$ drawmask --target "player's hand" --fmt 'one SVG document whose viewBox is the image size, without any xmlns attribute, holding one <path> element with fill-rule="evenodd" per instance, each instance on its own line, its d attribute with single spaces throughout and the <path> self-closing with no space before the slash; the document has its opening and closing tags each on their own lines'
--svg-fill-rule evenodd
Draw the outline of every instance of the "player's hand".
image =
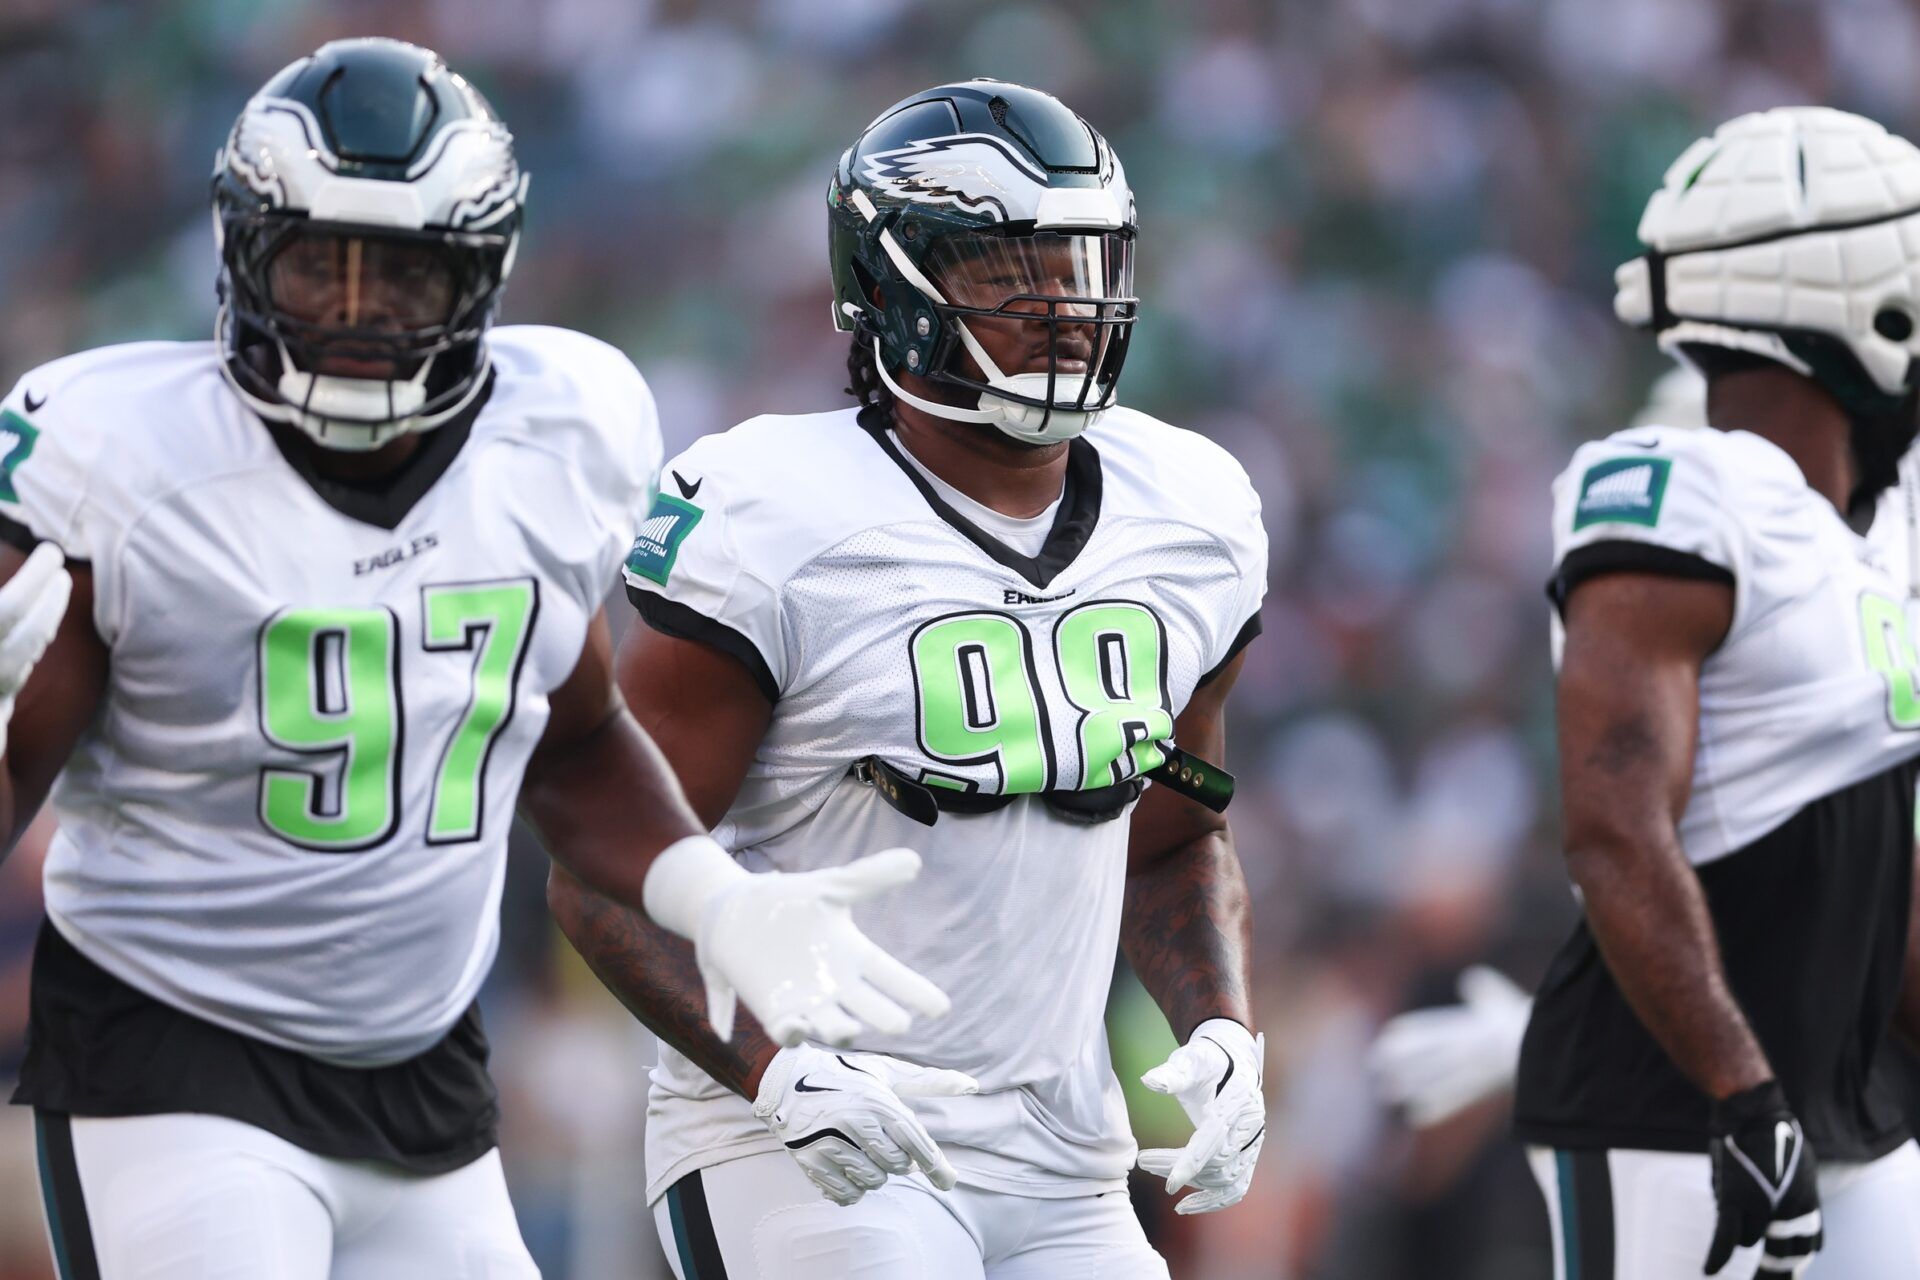
<svg viewBox="0 0 1920 1280">
<path fill-rule="evenodd" d="M 1378 1087 L 1388 1101 L 1403 1107 L 1410 1123 L 1419 1128 L 1434 1125 L 1511 1086 L 1532 1005 L 1526 993 L 1498 971 L 1474 965 L 1459 977 L 1460 1005 L 1406 1012 L 1390 1020 L 1376 1039 L 1368 1059 Z"/>
<path fill-rule="evenodd" d="M 1770 1081 L 1712 1105 L 1710 1149 L 1717 1214 L 1716 1230 L 1704 1269 L 1707 1275 L 1716 1274 L 1726 1265 L 1736 1247 L 1766 1240 L 1758 1271 L 1765 1276 L 1799 1276 L 1823 1243 L 1815 1159 L 1777 1081 Z"/>
<path fill-rule="evenodd" d="M 17 695 L 53 638 L 66 610 L 73 584 L 60 547 L 44 541 L 37 546 L 13 577 L 0 587 L 0 754 L 4 754 L 7 732 Z"/>
<path fill-rule="evenodd" d="M 850 1205 L 894 1175 L 905 1175 L 917 1164 L 940 1191 L 951 1190 L 956 1181 L 954 1170 L 903 1098 L 972 1095 L 979 1087 L 972 1077 L 955 1071 L 923 1067 L 884 1055 L 828 1052 L 804 1044 L 777 1052 L 762 1077 L 753 1112 L 784 1143 L 811 1182 L 836 1204 Z"/>
<path fill-rule="evenodd" d="M 878 947 L 854 925 L 851 904 L 914 880 L 921 868 L 918 854 L 895 847 L 839 867 L 796 873 L 766 873 L 744 876 L 717 893 L 704 912 L 696 940 L 697 961 L 705 983 L 710 1023 L 723 1041 L 731 1038 L 736 996 L 753 1013 L 774 1041 L 790 1047 L 808 1039 L 839 1046 L 851 1042 L 866 1025 L 888 1036 L 906 1032 L 915 1016 L 940 1017 L 951 1005 L 941 989 Z"/>
<path fill-rule="evenodd" d="M 1150 1149 L 1139 1152 L 1138 1167 L 1166 1179 L 1169 1195 L 1190 1184 L 1199 1190 L 1175 1204 L 1175 1212 L 1185 1215 L 1215 1211 L 1236 1204 L 1246 1195 L 1264 1140 L 1266 1109 L 1262 1091 L 1264 1040 L 1230 1019 L 1210 1019 L 1196 1028 L 1186 1045 L 1176 1050 L 1164 1064 L 1145 1073 L 1142 1080 L 1151 1090 L 1176 1097 L 1197 1129 L 1184 1149 Z"/>
</svg>

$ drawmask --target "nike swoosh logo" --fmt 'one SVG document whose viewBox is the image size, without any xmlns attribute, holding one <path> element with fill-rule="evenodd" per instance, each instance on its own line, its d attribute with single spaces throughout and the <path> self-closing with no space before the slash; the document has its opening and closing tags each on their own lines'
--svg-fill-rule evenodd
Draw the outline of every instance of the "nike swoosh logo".
<svg viewBox="0 0 1920 1280">
<path fill-rule="evenodd" d="M 1656 439 L 1655 441 L 1647 442 L 1620 440 L 1617 443 L 1647 450 L 1657 449 L 1660 442 Z"/>
<path fill-rule="evenodd" d="M 1225 1073 L 1217 1084 L 1215 1094 L 1216 1098 L 1223 1092 L 1226 1085 L 1231 1079 L 1234 1072 L 1234 1066 L 1233 1057 L 1219 1041 L 1208 1035 L 1199 1037 L 1217 1045 L 1227 1057 L 1227 1068 Z"/>
<path fill-rule="evenodd" d="M 28 414 L 34 413 L 46 403 L 47 397 L 43 396 L 36 400 L 29 390 L 23 393 L 23 406 Z"/>
<path fill-rule="evenodd" d="M 794 1140 L 787 1141 L 784 1145 L 790 1150 L 799 1150 L 816 1143 L 830 1139 L 837 1139 L 856 1151 L 860 1150 L 860 1145 L 846 1134 L 837 1129 L 827 1128 Z"/>
<path fill-rule="evenodd" d="M 671 473 L 683 497 L 688 500 L 693 500 L 704 483 L 704 478 L 695 481 L 691 484 L 675 470 Z"/>
<path fill-rule="evenodd" d="M 794 1084 L 794 1090 L 798 1092 L 836 1092 L 841 1091 L 833 1087 L 812 1086 L 807 1083 L 807 1077 L 803 1077 Z"/>
</svg>

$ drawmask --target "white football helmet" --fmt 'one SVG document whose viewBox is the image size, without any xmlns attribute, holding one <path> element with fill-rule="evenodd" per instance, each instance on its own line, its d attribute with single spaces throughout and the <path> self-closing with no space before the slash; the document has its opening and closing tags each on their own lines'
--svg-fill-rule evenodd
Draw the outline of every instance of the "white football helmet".
<svg viewBox="0 0 1920 1280">
<path fill-rule="evenodd" d="M 872 356 L 875 373 L 893 397 L 951 421 L 985 424 L 1024 444 L 1050 446 L 1083 434 L 1113 403 L 1139 305 L 1133 291 L 1134 199 L 1123 170 L 1107 141 L 1060 101 L 1036 89 L 984 79 L 935 87 L 903 100 L 876 119 L 841 157 L 829 187 L 829 251 L 835 289 L 834 321 Z M 1032 368 L 1001 369 L 980 335 L 990 326 L 1021 326 L 1044 357 Z M 900 380 L 910 374 L 935 386 L 937 398 L 914 394 Z"/>
<path fill-rule="evenodd" d="M 1684 359 L 1691 348 L 1722 348 L 1764 357 L 1820 382 L 1850 415 L 1865 486 L 1879 487 L 1891 481 L 1891 465 L 1913 439 L 1920 335 L 1920 148 L 1862 117 L 1827 108 L 1793 107 L 1743 115 L 1689 146 L 1671 167 L 1643 213 L 1638 233 L 1648 251 L 1617 269 L 1615 308 L 1622 321 L 1655 330 L 1663 350 Z"/>
<path fill-rule="evenodd" d="M 481 95 L 428 50 L 389 38 L 334 41 L 279 72 L 249 101 L 215 160 L 213 219 L 220 258 L 218 339 L 227 380 L 261 416 L 298 427 L 328 449 L 366 450 L 453 419 L 482 392 L 489 369 L 485 338 L 516 254 L 527 182 L 515 159 L 510 135 Z"/>
</svg>

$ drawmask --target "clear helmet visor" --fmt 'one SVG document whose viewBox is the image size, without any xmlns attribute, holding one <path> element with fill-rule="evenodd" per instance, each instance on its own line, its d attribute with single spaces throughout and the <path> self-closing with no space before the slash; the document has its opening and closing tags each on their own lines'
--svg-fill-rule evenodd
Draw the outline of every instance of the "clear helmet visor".
<svg viewBox="0 0 1920 1280">
<path fill-rule="evenodd" d="M 1088 410 L 1109 407 L 1138 303 L 1134 295 L 1132 236 L 1122 233 L 1040 231 L 1028 234 L 954 234 L 943 238 L 930 249 L 926 271 L 947 305 L 939 308 L 955 342 L 932 363 L 948 379 L 1027 404 Z"/>
</svg>

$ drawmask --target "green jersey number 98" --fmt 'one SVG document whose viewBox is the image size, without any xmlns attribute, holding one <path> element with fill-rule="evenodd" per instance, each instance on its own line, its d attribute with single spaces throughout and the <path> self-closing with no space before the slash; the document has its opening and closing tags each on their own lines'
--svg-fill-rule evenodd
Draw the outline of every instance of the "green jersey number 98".
<svg viewBox="0 0 1920 1280">
<path fill-rule="evenodd" d="M 984 610 L 944 616 L 920 626 L 910 640 L 920 748 L 934 761 L 962 765 L 995 764 L 1004 794 L 1038 793 L 1058 784 L 1086 790 L 1121 782 L 1157 767 L 1166 759 L 1159 744 L 1172 736 L 1165 627 L 1151 610 L 1133 601 L 1091 601 L 1066 612 L 1054 625 L 1050 656 L 1068 704 L 1078 717 L 1079 777 L 1056 784 L 1050 723 L 1031 632 L 1017 617 Z M 925 779 L 940 786 L 938 774 Z"/>
</svg>

